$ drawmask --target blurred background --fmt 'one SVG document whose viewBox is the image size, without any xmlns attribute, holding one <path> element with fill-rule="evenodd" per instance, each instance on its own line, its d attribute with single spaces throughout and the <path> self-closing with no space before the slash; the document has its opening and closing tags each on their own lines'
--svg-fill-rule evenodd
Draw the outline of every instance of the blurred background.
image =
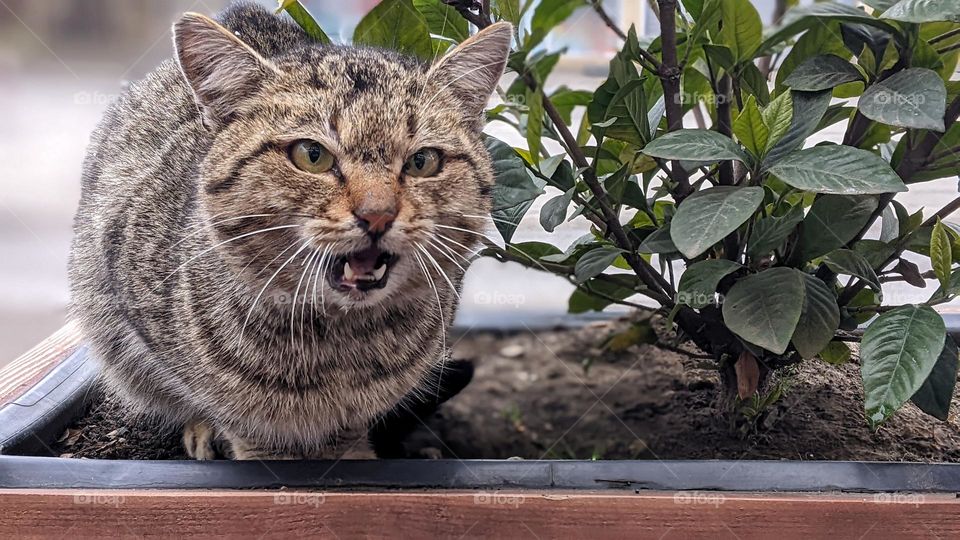
<svg viewBox="0 0 960 540">
<path fill-rule="evenodd" d="M 68 297 L 66 270 L 74 209 L 79 198 L 79 172 L 89 136 L 107 106 L 127 81 L 139 79 L 172 54 L 169 26 L 184 10 L 212 14 L 226 6 L 227 0 L 0 0 L 0 366 L 23 352 L 63 325 Z M 559 315 L 565 312 L 571 286 L 559 278 L 483 260 L 471 268 L 458 321 L 465 326 L 480 324 L 485 320 L 529 320 L 532 315 Z M 607 61 L 619 43 L 590 8 L 583 8 L 548 39 L 547 48 L 568 47 L 570 52 L 549 83 L 580 88 L 594 89 L 606 74 Z M 378 2 L 374 0 L 306 0 L 305 4 L 335 41 L 348 41 L 359 18 Z M 608 0 L 603 4 L 622 29 L 634 24 L 646 35 L 656 34 L 656 21 L 645 0 Z M 537 224 L 537 208 L 529 212 L 516 240 L 528 240 L 544 234 Z M 584 225 L 575 221 L 557 228 L 562 236 L 551 240 L 562 247 L 582 234 Z M 756 0 L 755 4 L 769 23 L 776 0 Z M 524 144 L 512 131 L 491 126 L 490 131 L 516 145 Z M 263 4 L 273 8 L 277 2 L 263 0 Z"/>
</svg>

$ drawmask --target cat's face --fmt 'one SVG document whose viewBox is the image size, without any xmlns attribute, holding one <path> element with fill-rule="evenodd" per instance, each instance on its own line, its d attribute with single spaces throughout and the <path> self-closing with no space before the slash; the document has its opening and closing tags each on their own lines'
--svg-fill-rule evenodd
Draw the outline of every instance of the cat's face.
<svg viewBox="0 0 960 540">
<path fill-rule="evenodd" d="M 470 40 L 432 66 L 382 50 L 312 46 L 278 58 L 264 59 L 207 18 L 189 15 L 176 26 L 179 59 L 215 139 L 201 170 L 201 199 L 223 256 L 240 275 L 258 288 L 286 293 L 303 301 L 349 308 L 376 305 L 405 293 L 424 294 L 458 285 L 462 270 L 488 221 L 489 195 L 493 181 L 490 160 L 480 138 L 482 108 L 501 74 L 509 46 L 510 26 L 498 24 Z"/>
</svg>

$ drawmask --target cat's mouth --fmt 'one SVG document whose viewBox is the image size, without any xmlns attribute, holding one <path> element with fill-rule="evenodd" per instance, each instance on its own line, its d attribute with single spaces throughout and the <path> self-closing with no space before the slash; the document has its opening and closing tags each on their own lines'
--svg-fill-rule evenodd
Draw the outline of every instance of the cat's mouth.
<svg viewBox="0 0 960 540">
<path fill-rule="evenodd" d="M 388 280 L 391 268 L 397 260 L 399 256 L 375 247 L 371 247 L 366 249 L 338 257 L 332 265 L 328 275 L 328 279 L 332 287 L 337 290 L 346 291 L 352 290 L 367 291 L 384 287 Z"/>
</svg>

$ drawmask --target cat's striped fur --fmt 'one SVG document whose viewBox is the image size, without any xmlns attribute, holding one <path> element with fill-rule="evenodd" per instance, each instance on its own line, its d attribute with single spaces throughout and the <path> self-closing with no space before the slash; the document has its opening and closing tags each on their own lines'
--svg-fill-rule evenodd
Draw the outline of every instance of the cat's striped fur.
<svg viewBox="0 0 960 540">
<path fill-rule="evenodd" d="M 482 109 L 503 68 L 511 36 L 510 25 L 494 25 L 431 65 L 387 50 L 317 45 L 290 21 L 251 4 L 235 4 L 218 18 L 224 29 L 203 16 L 188 14 L 173 27 L 179 59 L 165 63 L 112 104 L 93 136 L 83 171 L 83 187 L 71 259 L 72 313 L 102 364 L 108 388 L 139 410 L 188 426 L 185 441 L 194 458 L 211 458 L 211 439 L 217 435 L 230 442 L 236 458 L 326 456 L 340 435 L 365 427 L 414 388 L 421 388 L 443 357 L 444 329 L 452 320 L 467 250 L 476 244 L 486 214 L 493 180 L 490 159 L 481 141 Z M 328 278 L 339 258 L 373 245 L 397 256 L 385 287 L 368 291 L 336 289 Z M 298 138 L 322 141 L 336 157 L 336 168 L 321 174 L 309 174 L 292 166 L 287 147 Z M 354 216 L 359 205 L 384 205 L 386 200 L 397 213 L 392 228 L 375 240 Z M 443 164 L 436 177 L 418 178 L 405 175 L 403 167 L 410 154 L 424 147 L 440 149 Z"/>
</svg>

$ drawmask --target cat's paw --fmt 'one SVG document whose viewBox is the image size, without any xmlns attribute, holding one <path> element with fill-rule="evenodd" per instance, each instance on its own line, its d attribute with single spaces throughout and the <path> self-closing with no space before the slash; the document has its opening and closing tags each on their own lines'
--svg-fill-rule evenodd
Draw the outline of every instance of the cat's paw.
<svg viewBox="0 0 960 540">
<path fill-rule="evenodd" d="M 203 421 L 191 421 L 184 427 L 183 438 L 183 444 L 188 456 L 197 460 L 211 460 L 216 459 L 217 455 L 215 444 L 215 430 Z"/>
</svg>

